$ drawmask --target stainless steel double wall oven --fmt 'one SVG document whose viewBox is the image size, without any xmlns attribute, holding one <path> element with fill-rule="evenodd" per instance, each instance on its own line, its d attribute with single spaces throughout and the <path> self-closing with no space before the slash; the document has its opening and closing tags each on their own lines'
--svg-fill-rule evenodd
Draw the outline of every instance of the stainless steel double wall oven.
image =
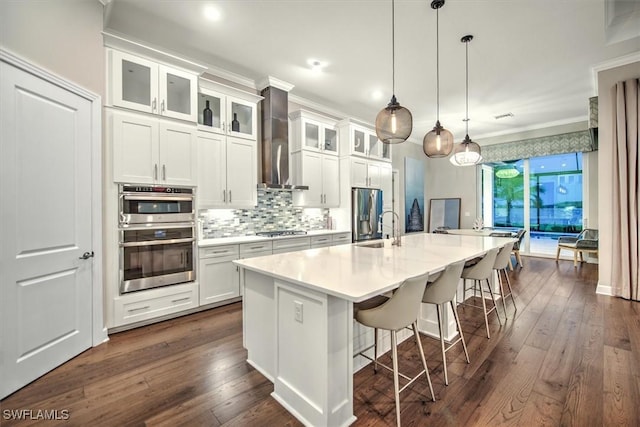
<svg viewBox="0 0 640 427">
<path fill-rule="evenodd" d="M 187 282 L 195 280 L 195 266 L 194 259 L 196 239 L 195 232 L 194 190 L 190 188 L 124 185 L 119 185 L 119 196 L 120 294 L 134 291 Z"/>
</svg>

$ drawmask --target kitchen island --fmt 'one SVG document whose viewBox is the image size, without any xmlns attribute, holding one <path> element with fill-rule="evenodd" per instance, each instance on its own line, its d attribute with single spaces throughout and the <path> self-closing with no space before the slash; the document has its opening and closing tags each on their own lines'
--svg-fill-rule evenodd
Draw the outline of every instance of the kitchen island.
<svg viewBox="0 0 640 427">
<path fill-rule="evenodd" d="M 514 239 L 507 238 L 419 233 L 402 237 L 402 246 L 392 246 L 390 240 L 336 246 L 234 261 L 240 268 L 244 288 L 243 321 L 244 345 L 248 352 L 248 362 L 274 383 L 273 397 L 302 422 L 307 425 L 320 426 L 346 426 L 354 422 L 353 407 L 353 345 L 354 335 L 353 304 L 395 289 L 407 278 L 428 272 L 437 273 L 453 262 L 475 258 L 496 247 L 501 247 Z"/>
</svg>

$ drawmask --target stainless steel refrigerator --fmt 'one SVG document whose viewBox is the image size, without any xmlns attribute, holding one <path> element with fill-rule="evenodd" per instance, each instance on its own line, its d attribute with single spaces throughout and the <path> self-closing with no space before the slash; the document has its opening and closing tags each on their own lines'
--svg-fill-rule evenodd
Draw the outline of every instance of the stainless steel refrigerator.
<svg viewBox="0 0 640 427">
<path fill-rule="evenodd" d="M 352 188 L 352 240 L 355 242 L 382 238 L 381 224 L 379 223 L 383 205 L 382 191 L 377 189 L 359 188 Z"/>
</svg>

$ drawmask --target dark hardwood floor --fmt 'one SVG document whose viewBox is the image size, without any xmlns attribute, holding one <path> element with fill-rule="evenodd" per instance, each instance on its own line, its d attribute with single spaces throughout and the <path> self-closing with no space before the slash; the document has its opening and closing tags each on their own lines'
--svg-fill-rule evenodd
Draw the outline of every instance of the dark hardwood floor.
<svg viewBox="0 0 640 427">
<path fill-rule="evenodd" d="M 584 264 L 575 270 L 571 261 L 555 262 L 549 259 L 525 258 L 525 268 L 511 273 L 518 309 L 516 313 L 508 300 L 508 321 L 501 328 L 493 315 L 491 322 L 491 339 L 486 338 L 483 318 L 480 311 L 468 307 L 459 309 L 471 360 L 467 365 L 460 345 L 448 352 L 450 385 L 444 386 L 439 341 L 424 337 L 423 342 L 437 400 L 430 402 L 425 381 L 415 383 L 401 395 L 403 426 L 473 426 L 496 425 L 531 426 L 640 426 L 640 304 L 616 298 L 596 295 L 597 266 Z M 56 424 L 83 426 L 221 426 L 296 426 L 301 424 L 269 396 L 273 385 L 245 362 L 246 352 L 242 347 L 241 304 L 231 305 L 112 335 L 109 342 L 88 350 L 0 402 L 0 425 L 53 425 L 57 422 L 8 420 L 7 411 L 23 409 L 68 411 L 69 419 Z M 395 424 L 392 376 L 383 370 L 374 375 L 372 368 L 365 368 L 354 376 L 355 426 L 382 426 Z M 412 337 L 400 345 L 400 367 L 410 372 L 421 365 Z"/>
</svg>

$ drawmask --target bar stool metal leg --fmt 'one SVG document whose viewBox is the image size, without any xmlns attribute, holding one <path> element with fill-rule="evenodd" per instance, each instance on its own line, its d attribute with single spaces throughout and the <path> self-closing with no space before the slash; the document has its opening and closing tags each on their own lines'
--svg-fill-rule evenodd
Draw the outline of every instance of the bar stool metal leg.
<svg viewBox="0 0 640 427">
<path fill-rule="evenodd" d="M 421 342 L 419 333 L 417 325 L 417 322 L 413 322 L 413 328 L 414 334 L 416 338 L 416 343 L 419 349 L 420 354 L 423 365 L 432 397 L 432 401 L 436 401 L 435 396 L 430 378 L 429 371 L 426 362 L 426 360 Z"/>
<path fill-rule="evenodd" d="M 390 330 L 391 337 L 392 359 L 394 386 L 394 392 L 396 411 L 397 426 L 401 427 L 400 414 L 399 385 L 398 370 L 397 347 L 396 330 Z"/>
<path fill-rule="evenodd" d="M 441 350 L 443 361 L 443 365 L 445 381 L 445 385 L 448 385 L 447 362 L 445 352 L 444 333 L 442 325 L 442 316 L 440 304 L 436 304 L 436 308 L 438 321 L 439 333 L 440 336 Z"/>
<path fill-rule="evenodd" d="M 460 322 L 455 303 L 451 300 L 450 302 L 454 316 L 463 346 L 463 347 L 465 354 L 467 363 L 470 363 L 470 361 L 466 345 L 462 331 Z"/>
</svg>

